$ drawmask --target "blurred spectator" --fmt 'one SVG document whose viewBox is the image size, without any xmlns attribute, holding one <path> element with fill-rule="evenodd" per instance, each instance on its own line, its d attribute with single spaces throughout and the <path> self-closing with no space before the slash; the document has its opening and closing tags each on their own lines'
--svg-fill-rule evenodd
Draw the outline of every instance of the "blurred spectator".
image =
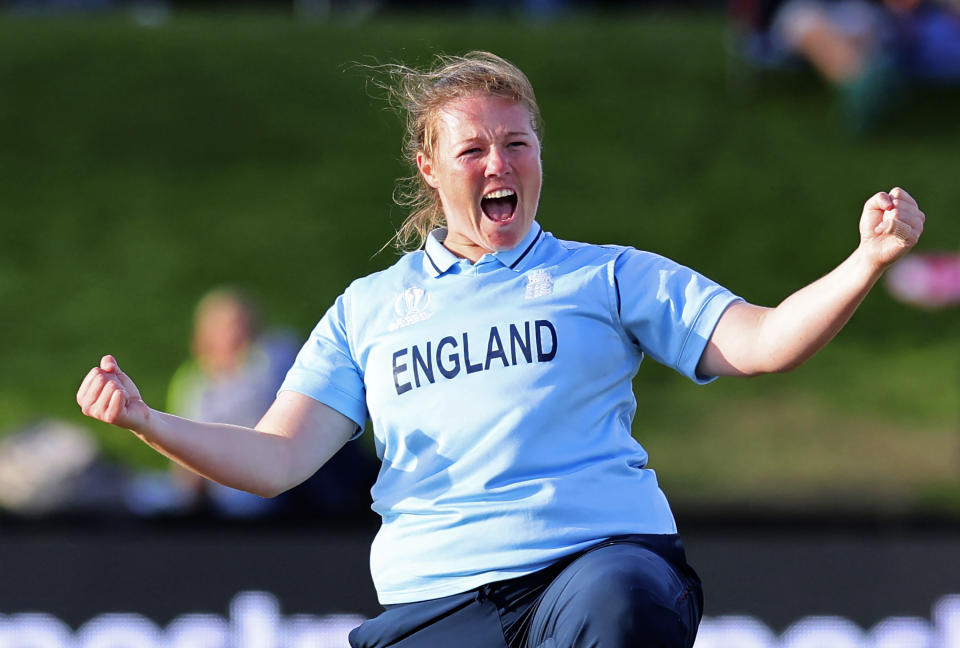
<svg viewBox="0 0 960 648">
<path fill-rule="evenodd" d="M 273 402 L 277 390 L 299 349 L 293 336 L 281 331 L 261 332 L 259 311 L 250 297 L 235 289 L 219 288 L 205 295 L 196 306 L 190 359 L 177 369 L 169 387 L 167 408 L 171 413 L 201 421 L 254 426 Z M 153 475 L 140 480 L 132 492 L 131 507 L 141 513 L 208 513 L 228 517 L 254 517 L 268 515 L 296 515 L 314 513 L 350 517 L 369 507 L 368 489 L 375 479 L 374 461 L 356 444 L 349 444 L 316 475 L 300 486 L 272 500 L 217 484 L 175 465 L 166 476 Z"/>
<path fill-rule="evenodd" d="M 891 295 L 898 300 L 911 305 L 929 309 L 960 305 L 960 253 L 937 252 L 915 255 L 901 260 L 890 269 L 885 277 L 885 284 Z"/>
<path fill-rule="evenodd" d="M 55 419 L 45 419 L 5 432 L 0 443 L 0 509 L 27 516 L 54 514 L 117 514 L 125 512 L 123 499 L 126 477 L 123 471 L 103 460 L 96 441 L 86 428 Z"/>
<path fill-rule="evenodd" d="M 868 130 L 898 106 L 907 86 L 911 84 L 960 82 L 960 8 L 954 4 L 929 0 L 790 0 L 778 4 L 770 0 L 735 0 L 734 15 L 745 30 L 745 53 L 750 60 L 766 65 L 783 63 L 790 55 L 809 62 L 823 77 L 839 89 L 847 116 L 854 130 Z"/>
<path fill-rule="evenodd" d="M 168 407 L 172 413 L 205 421 L 215 421 L 250 426 L 255 425 L 274 399 L 274 390 L 297 352 L 294 343 L 275 342 L 270 350 L 275 356 L 270 356 L 262 344 L 258 310 L 250 298 L 237 290 L 222 288 L 210 292 L 200 300 L 195 310 L 191 354 L 192 358 L 179 367 L 172 380 L 168 393 Z"/>
</svg>

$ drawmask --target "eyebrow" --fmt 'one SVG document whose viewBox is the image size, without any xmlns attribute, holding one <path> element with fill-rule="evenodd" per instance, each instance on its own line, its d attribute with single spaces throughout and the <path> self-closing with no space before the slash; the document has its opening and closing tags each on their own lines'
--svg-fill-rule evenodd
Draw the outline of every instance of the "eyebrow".
<svg viewBox="0 0 960 648">
<path fill-rule="evenodd" d="M 458 141 L 456 145 L 460 146 L 477 142 L 485 138 L 481 136 L 474 136 Z M 532 137 L 531 133 L 527 131 L 510 131 L 505 134 L 505 137 L 515 137 L 519 136 L 526 137 Z"/>
</svg>

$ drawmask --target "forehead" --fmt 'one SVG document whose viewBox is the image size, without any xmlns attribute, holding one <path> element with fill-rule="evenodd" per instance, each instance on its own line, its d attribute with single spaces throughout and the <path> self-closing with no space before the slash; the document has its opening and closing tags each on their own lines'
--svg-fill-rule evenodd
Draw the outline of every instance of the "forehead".
<svg viewBox="0 0 960 648">
<path fill-rule="evenodd" d="M 505 97 L 490 95 L 472 95 L 450 101 L 438 110 L 436 119 L 438 134 L 441 140 L 450 143 L 471 139 L 502 135 L 509 133 L 528 133 L 533 137 L 534 133 L 530 111 L 523 105 Z"/>
</svg>

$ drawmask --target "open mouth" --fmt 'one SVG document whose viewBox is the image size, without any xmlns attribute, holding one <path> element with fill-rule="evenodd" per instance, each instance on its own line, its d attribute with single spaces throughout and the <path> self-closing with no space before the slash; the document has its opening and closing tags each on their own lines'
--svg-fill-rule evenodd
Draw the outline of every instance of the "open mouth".
<svg viewBox="0 0 960 648">
<path fill-rule="evenodd" d="M 517 202 L 517 195 L 515 191 L 511 189 L 501 189 L 490 192 L 481 199 L 481 208 L 485 215 L 494 222 L 503 223 L 509 222 L 514 216 L 516 212 Z"/>
</svg>

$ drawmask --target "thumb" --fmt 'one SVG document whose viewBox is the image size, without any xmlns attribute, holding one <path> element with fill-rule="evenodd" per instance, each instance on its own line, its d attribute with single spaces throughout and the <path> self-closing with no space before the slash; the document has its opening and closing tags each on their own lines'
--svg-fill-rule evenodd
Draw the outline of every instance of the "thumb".
<svg viewBox="0 0 960 648">
<path fill-rule="evenodd" d="M 140 392 L 133 380 L 121 369 L 115 357 L 111 355 L 106 355 L 101 358 L 100 369 L 103 371 L 115 375 L 119 381 L 119 385 L 124 391 L 129 398 L 140 399 Z"/>
<path fill-rule="evenodd" d="M 100 367 L 105 372 L 115 374 L 120 380 L 120 384 L 125 388 L 129 388 L 130 379 L 121 369 L 115 357 L 109 354 L 102 357 Z"/>
</svg>

